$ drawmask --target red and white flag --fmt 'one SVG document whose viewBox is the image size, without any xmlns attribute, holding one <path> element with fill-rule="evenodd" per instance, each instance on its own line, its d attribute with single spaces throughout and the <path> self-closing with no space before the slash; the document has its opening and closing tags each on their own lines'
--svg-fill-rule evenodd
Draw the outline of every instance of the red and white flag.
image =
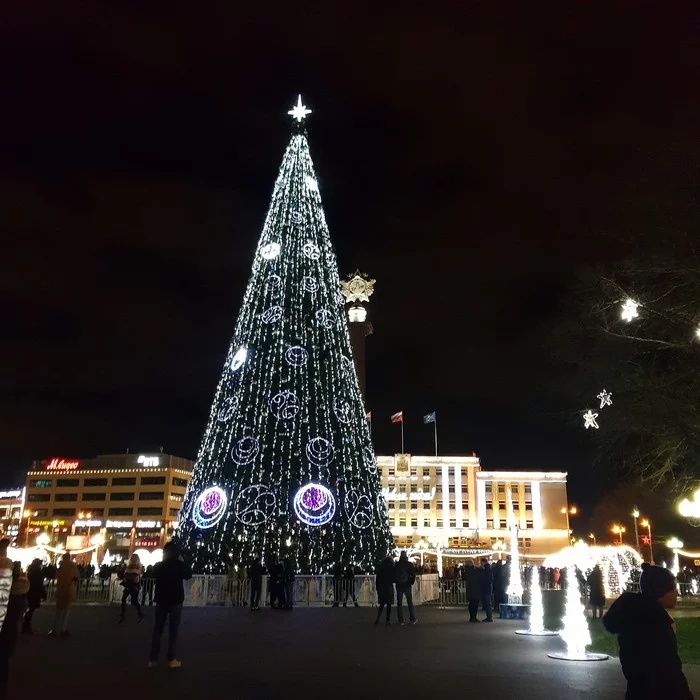
<svg viewBox="0 0 700 700">
<path fill-rule="evenodd" d="M 391 416 L 391 421 L 392 423 L 396 423 L 403 422 L 403 413 L 404 412 L 400 411 Z"/>
<path fill-rule="evenodd" d="M 372 416 L 372 413 L 373 412 L 369 411 L 365 413 L 365 419 L 367 420 L 371 420 Z"/>
</svg>

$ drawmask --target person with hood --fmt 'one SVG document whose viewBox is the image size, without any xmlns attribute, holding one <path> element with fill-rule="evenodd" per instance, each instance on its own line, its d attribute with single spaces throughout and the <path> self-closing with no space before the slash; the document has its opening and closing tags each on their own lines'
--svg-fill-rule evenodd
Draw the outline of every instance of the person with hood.
<svg viewBox="0 0 700 700">
<path fill-rule="evenodd" d="M 49 632 L 49 636 L 57 636 L 68 637 L 69 633 L 67 628 L 69 612 L 76 597 L 76 584 L 79 578 L 79 573 L 76 564 L 71 561 L 70 552 L 65 552 L 62 557 L 56 575 L 56 608 L 53 628 Z"/>
<path fill-rule="evenodd" d="M 477 616 L 478 609 L 481 596 L 481 581 L 480 570 L 475 567 L 473 559 L 466 559 L 465 575 L 466 594 L 468 602 L 469 617 L 469 623 L 479 623 Z"/>
<path fill-rule="evenodd" d="M 493 574 L 489 563 L 487 559 L 482 559 L 480 572 L 481 594 L 482 607 L 487 617 L 481 622 L 493 622 L 492 612 L 493 608 Z"/>
<path fill-rule="evenodd" d="M 132 605 L 136 608 L 138 619 L 140 623 L 144 618 L 139 601 L 139 592 L 143 567 L 137 554 L 132 554 L 123 575 L 122 584 L 124 588 L 121 604 L 121 612 L 119 620 L 120 623 L 125 620 L 126 608 L 128 598 L 130 597 Z"/>
<path fill-rule="evenodd" d="M 390 626 L 390 620 L 391 606 L 394 601 L 394 562 L 391 556 L 386 556 L 380 563 L 377 569 L 376 578 L 376 586 L 379 606 L 376 619 L 374 625 L 379 623 L 383 609 L 386 605 L 386 620 L 385 625 Z"/>
<path fill-rule="evenodd" d="M 412 597 L 412 586 L 415 581 L 415 570 L 413 565 L 408 559 L 407 553 L 404 549 L 395 568 L 395 577 L 397 597 L 397 616 L 400 625 L 404 626 L 402 604 L 405 595 L 409 616 L 410 624 L 416 624 L 418 621 L 415 616 Z"/>
<path fill-rule="evenodd" d="M 602 618 L 605 604 L 605 593 L 602 570 L 597 563 L 587 578 L 587 583 L 590 589 L 590 602 L 594 619 Z"/>
<path fill-rule="evenodd" d="M 28 569 L 27 576 L 29 587 L 27 598 L 28 607 L 23 619 L 22 632 L 29 635 L 33 632 L 31 623 L 35 610 L 39 608 L 42 600 L 46 600 L 47 594 L 44 584 L 44 579 L 41 559 L 35 558 L 30 565 Z"/>
<path fill-rule="evenodd" d="M 682 670 L 682 665 L 678 655 L 674 621 L 666 610 L 674 608 L 677 601 L 676 579 L 670 570 L 644 562 L 642 566 L 642 574 L 640 578 L 640 593 L 623 593 L 611 606 L 603 618 L 603 624 L 608 632 L 618 635 L 621 667 L 627 682 L 626 700 L 657 700 L 661 698 L 676 700 L 692 700 L 692 694 Z"/>
</svg>

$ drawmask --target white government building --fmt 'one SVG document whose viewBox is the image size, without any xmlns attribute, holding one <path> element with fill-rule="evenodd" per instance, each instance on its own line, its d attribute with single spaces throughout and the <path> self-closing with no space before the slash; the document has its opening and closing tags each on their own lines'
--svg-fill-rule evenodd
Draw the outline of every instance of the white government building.
<svg viewBox="0 0 700 700">
<path fill-rule="evenodd" d="M 441 555 L 458 558 L 509 547 L 511 535 L 508 507 L 510 493 L 513 519 L 518 529 L 519 549 L 521 553 L 537 560 L 568 545 L 570 536 L 565 472 L 505 471 L 482 471 L 477 455 L 452 457 L 397 454 L 393 456 L 378 456 L 377 461 L 391 529 L 397 546 L 414 550 L 423 548 L 427 555 L 441 550 Z"/>
</svg>

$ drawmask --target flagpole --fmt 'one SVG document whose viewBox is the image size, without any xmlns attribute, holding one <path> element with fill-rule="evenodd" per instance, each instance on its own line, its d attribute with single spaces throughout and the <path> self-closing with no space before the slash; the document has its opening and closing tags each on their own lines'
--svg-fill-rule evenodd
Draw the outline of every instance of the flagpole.
<svg viewBox="0 0 700 700">
<path fill-rule="evenodd" d="M 435 451 L 435 455 L 437 458 L 438 454 L 438 445 L 437 424 L 437 420 L 435 416 L 434 427 Z"/>
<path fill-rule="evenodd" d="M 405 454 L 404 443 L 404 427 L 403 414 L 401 417 L 401 434 L 402 454 Z"/>
</svg>

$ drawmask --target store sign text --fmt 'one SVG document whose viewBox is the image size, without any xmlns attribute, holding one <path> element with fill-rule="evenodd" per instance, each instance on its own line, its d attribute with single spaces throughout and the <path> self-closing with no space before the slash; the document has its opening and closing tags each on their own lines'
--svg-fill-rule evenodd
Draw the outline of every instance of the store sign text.
<svg viewBox="0 0 700 700">
<path fill-rule="evenodd" d="M 10 491 L 0 491 L 0 499 L 12 499 L 21 498 L 22 494 L 22 490 L 12 490 Z"/>
<path fill-rule="evenodd" d="M 141 464 L 145 467 L 158 467 L 160 463 L 160 460 L 158 456 L 152 457 L 147 456 L 143 455 L 140 455 L 137 460 L 137 464 Z"/>
<path fill-rule="evenodd" d="M 45 466 L 46 471 L 72 471 L 78 469 L 79 465 L 79 460 L 68 460 L 56 458 L 52 458 L 49 462 L 46 467 Z"/>
<path fill-rule="evenodd" d="M 84 527 L 93 528 L 102 526 L 102 520 L 79 520 L 74 520 L 75 527 Z"/>
<path fill-rule="evenodd" d="M 386 500 L 399 501 L 411 500 L 412 501 L 431 501 L 435 495 L 436 490 L 434 486 L 431 491 L 424 492 L 422 491 L 408 493 L 398 493 L 394 487 L 387 487 L 382 489 L 382 494 Z"/>
<path fill-rule="evenodd" d="M 45 527 L 57 527 L 65 525 L 65 520 L 30 520 L 29 523 L 30 526 Z"/>
</svg>

